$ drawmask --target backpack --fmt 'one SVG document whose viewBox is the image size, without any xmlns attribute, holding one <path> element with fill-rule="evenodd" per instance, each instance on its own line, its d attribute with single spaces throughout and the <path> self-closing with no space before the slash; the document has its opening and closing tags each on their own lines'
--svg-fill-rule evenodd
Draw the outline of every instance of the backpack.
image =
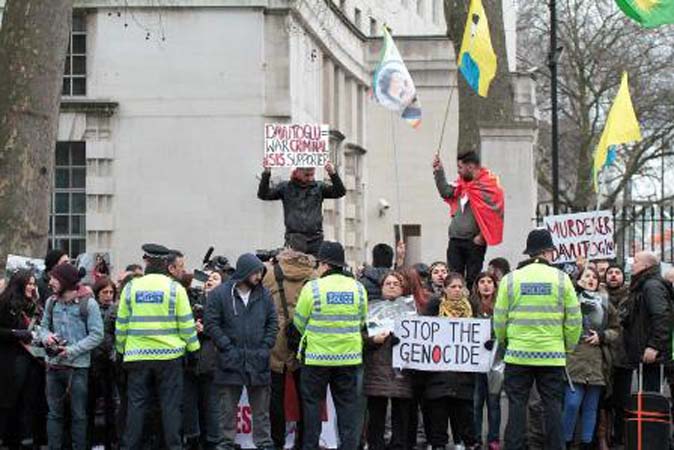
<svg viewBox="0 0 674 450">
<path fill-rule="evenodd" d="M 78 297 L 79 303 L 79 316 L 85 327 L 85 331 L 87 335 L 89 334 L 88 323 L 88 305 L 90 297 Z M 48 300 L 45 308 L 48 319 L 48 328 L 50 332 L 53 332 L 53 312 L 56 302 L 55 296 L 51 296 Z"/>
</svg>

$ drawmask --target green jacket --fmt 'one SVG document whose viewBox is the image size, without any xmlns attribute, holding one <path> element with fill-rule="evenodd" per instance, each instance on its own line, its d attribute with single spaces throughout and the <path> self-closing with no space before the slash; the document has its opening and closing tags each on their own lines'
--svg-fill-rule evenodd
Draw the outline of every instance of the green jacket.
<svg viewBox="0 0 674 450">
<path fill-rule="evenodd" d="M 127 284 L 122 294 L 116 321 L 116 351 L 124 356 L 124 362 L 170 360 L 184 356 L 186 352 L 193 352 L 199 350 L 200 346 L 197 336 L 193 317 L 186 291 L 180 284 L 165 275 L 157 274 L 148 274 Z"/>
<path fill-rule="evenodd" d="M 579 340 L 582 330 L 582 318 L 579 303 L 572 282 L 565 273 L 539 260 L 533 262 L 507 275 L 500 283 L 494 315 L 494 329 L 497 339 L 506 349 L 505 362 L 511 364 L 537 366 L 566 366 L 566 353 L 573 351 Z"/>
<path fill-rule="evenodd" d="M 367 295 L 362 285 L 352 278 L 339 274 L 331 274 L 320 279 L 311 281 L 304 286 L 300 294 L 295 311 L 293 323 L 302 335 L 300 352 L 304 352 L 304 364 L 312 366 L 343 366 L 358 365 L 362 363 L 363 342 L 361 332 L 365 325 L 367 316 Z"/>
</svg>

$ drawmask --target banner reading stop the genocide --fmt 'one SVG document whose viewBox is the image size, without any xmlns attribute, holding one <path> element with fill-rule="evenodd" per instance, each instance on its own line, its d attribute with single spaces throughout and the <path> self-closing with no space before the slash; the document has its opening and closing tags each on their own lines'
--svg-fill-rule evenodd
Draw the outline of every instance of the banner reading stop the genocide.
<svg viewBox="0 0 674 450">
<path fill-rule="evenodd" d="M 414 369 L 424 371 L 488 372 L 490 367 L 490 351 L 485 347 L 485 343 L 491 339 L 491 319 L 456 319 L 432 317 L 415 317 L 396 320 L 395 334 L 400 340 L 399 344 L 393 347 L 393 366 L 402 369 Z"/>
<path fill-rule="evenodd" d="M 553 264 L 558 264 L 577 261 L 580 257 L 587 260 L 606 259 L 615 259 L 614 229 L 613 214 L 609 211 L 594 211 L 590 212 L 550 216 L 544 218 L 544 224 L 552 236 L 555 247 L 553 254 Z"/>
<path fill-rule="evenodd" d="M 282 167 L 301 168 L 324 167 L 329 159 L 329 124 L 281 124 L 274 123 L 265 125 L 265 140 L 264 167 L 275 168 Z"/>
</svg>

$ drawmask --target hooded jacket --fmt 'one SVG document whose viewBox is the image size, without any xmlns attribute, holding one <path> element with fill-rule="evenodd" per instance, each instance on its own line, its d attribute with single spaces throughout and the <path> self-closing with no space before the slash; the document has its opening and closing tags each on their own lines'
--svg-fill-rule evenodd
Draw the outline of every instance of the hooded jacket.
<svg viewBox="0 0 674 450">
<path fill-rule="evenodd" d="M 293 351 L 288 350 L 286 332 L 288 325 L 292 323 L 298 298 L 304 284 L 316 276 L 314 269 L 314 258 L 309 255 L 291 250 L 285 250 L 276 257 L 283 274 L 283 283 L 288 311 L 288 318 L 286 318 L 279 288 L 274 271 L 274 267 L 271 263 L 266 265 L 267 270 L 262 284 L 271 292 L 279 324 L 277 338 L 271 353 L 271 370 L 277 373 L 283 373 L 285 368 L 292 371 L 298 368 L 299 364 Z"/>
<path fill-rule="evenodd" d="M 257 271 L 265 272 L 265 265 L 253 254 L 243 254 L 237 262 L 236 271 L 229 280 L 212 291 L 209 295 L 204 320 L 206 333 L 210 336 L 218 351 L 217 362 L 214 375 L 214 383 L 219 385 L 256 386 L 268 385 L 271 381 L 270 354 L 276 340 L 278 325 L 275 308 L 269 291 L 260 283 L 251 290 L 247 306 L 243 301 L 236 288 L 237 284 L 244 282 L 248 277 Z"/>
<path fill-rule="evenodd" d="M 669 362 L 672 358 L 671 352 L 672 322 L 672 288 L 660 277 L 660 267 L 656 266 L 645 270 L 633 276 L 630 285 L 630 294 L 626 314 L 623 319 L 625 349 L 630 366 L 634 367 L 641 361 L 645 349 L 649 347 L 658 351 L 657 362 Z"/>
</svg>

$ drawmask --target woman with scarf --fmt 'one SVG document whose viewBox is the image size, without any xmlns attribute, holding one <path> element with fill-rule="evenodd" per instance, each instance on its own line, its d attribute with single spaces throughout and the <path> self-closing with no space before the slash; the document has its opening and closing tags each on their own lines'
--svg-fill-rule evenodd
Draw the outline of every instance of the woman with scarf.
<svg viewBox="0 0 674 450">
<path fill-rule="evenodd" d="M 583 325 L 583 333 L 577 347 L 567 358 L 568 385 L 565 392 L 563 415 L 563 430 L 568 449 L 573 442 L 577 421 L 580 415 L 581 429 L 581 450 L 594 448 L 592 443 L 598 414 L 598 407 L 604 388 L 609 385 L 611 363 L 610 358 L 609 343 L 618 337 L 619 333 L 618 317 L 615 309 L 610 303 L 606 294 L 599 292 L 599 275 L 595 269 L 587 267 L 582 271 L 577 284 L 578 297 L 581 309 Z"/>
<path fill-rule="evenodd" d="M 499 438 L 501 421 L 500 394 L 490 394 L 487 373 L 478 373 L 476 379 L 474 398 L 474 415 L 475 433 L 481 441 L 483 418 L 483 411 L 486 403 L 488 415 L 488 430 L 487 441 L 489 450 L 500 450 Z M 472 296 L 472 303 L 476 308 L 476 317 L 489 319 L 493 318 L 494 307 L 498 285 L 497 279 L 492 273 L 481 272 L 477 277 L 473 287 Z"/>
<path fill-rule="evenodd" d="M 432 263 L 429 269 L 430 274 L 430 278 L 427 289 L 431 295 L 437 296 L 441 296 L 444 292 L 444 282 L 446 278 L 449 271 L 447 265 L 441 261 L 437 261 Z"/>
<path fill-rule="evenodd" d="M 448 442 L 447 424 L 449 420 L 455 445 L 462 444 L 469 449 L 479 449 L 479 443 L 474 431 L 473 396 L 475 387 L 474 374 L 466 372 L 418 372 L 416 382 L 424 385 L 424 403 L 429 421 L 429 430 L 428 443 L 435 449 L 444 449 Z M 463 276 L 457 273 L 449 273 L 445 280 L 445 289 L 442 297 L 430 300 L 425 315 L 432 316 L 454 318 L 474 318 L 479 308 L 471 303 Z"/>
</svg>

